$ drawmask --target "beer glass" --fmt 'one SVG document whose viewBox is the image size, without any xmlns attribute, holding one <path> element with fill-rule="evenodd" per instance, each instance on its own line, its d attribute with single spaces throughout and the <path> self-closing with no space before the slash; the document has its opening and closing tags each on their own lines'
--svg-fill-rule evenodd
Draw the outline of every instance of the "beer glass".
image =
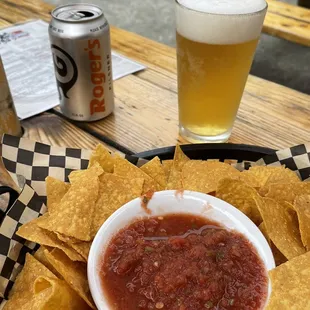
<svg viewBox="0 0 310 310">
<path fill-rule="evenodd" d="M 266 0 L 176 0 L 176 27 L 177 49 L 179 119 L 180 134 L 190 142 L 225 142 L 230 136 L 240 103 L 261 31 L 267 8 Z"/>
<path fill-rule="evenodd" d="M 18 117 L 17 117 L 11 94 L 3 66 L 2 61 L 0 55 L 0 143 L 3 136 L 1 135 L 5 133 L 18 136 L 22 136 L 22 131 Z"/>
</svg>

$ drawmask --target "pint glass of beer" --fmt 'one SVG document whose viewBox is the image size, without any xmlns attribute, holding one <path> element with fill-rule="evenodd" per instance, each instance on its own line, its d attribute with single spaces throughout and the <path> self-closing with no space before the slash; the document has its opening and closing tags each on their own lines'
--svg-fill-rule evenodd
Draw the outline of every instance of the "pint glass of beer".
<svg viewBox="0 0 310 310">
<path fill-rule="evenodd" d="M 16 112 L 11 94 L 6 76 L 0 55 L 0 141 L 2 138 L 2 134 L 6 133 L 17 136 L 22 136 L 22 131 L 21 126 L 18 118 Z"/>
<path fill-rule="evenodd" d="M 177 59 L 178 71 L 178 90 L 180 134 L 190 142 L 225 142 L 230 136 L 242 96 L 262 27 L 267 8 L 266 0 L 176 0 Z"/>
</svg>

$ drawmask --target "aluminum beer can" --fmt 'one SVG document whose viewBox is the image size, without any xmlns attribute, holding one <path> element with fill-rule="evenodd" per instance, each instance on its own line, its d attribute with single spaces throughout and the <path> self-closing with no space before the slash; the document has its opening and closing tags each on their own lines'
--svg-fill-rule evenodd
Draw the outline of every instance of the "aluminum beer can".
<svg viewBox="0 0 310 310">
<path fill-rule="evenodd" d="M 111 50 L 110 37 L 110 30 L 109 25 L 100 8 L 94 5 L 88 4 L 69 4 L 55 9 L 52 13 L 52 18 L 49 28 L 49 33 L 51 46 L 60 101 L 61 112 L 68 118 L 79 121 L 93 121 L 101 119 L 113 112 L 114 108 Z"/>
</svg>

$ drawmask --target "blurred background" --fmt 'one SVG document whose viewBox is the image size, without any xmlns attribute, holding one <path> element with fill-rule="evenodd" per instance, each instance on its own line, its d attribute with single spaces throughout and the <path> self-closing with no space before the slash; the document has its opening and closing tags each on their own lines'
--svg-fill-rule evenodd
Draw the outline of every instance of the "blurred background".
<svg viewBox="0 0 310 310">
<path fill-rule="evenodd" d="M 101 7 L 110 24 L 137 33 L 154 40 L 175 47 L 175 16 L 174 12 L 175 4 L 175 0 L 90 0 L 86 1 L 50 0 L 44 0 L 54 5 L 61 5 L 69 3 L 87 2 L 95 4 Z M 278 83 L 303 92 L 310 94 L 310 48 L 281 39 L 264 34 L 262 34 L 251 71 L 252 74 Z M 286 0 L 287 3 L 296 4 L 297 0 Z"/>
</svg>

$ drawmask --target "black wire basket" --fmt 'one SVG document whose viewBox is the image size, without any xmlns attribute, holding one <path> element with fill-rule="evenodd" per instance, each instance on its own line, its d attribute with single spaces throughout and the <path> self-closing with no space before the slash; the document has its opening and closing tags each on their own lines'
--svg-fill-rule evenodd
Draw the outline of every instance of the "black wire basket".
<svg viewBox="0 0 310 310">
<path fill-rule="evenodd" d="M 267 155 L 273 154 L 276 150 L 268 148 L 250 145 L 242 144 L 238 144 L 220 143 L 218 144 L 195 144 L 181 145 L 181 148 L 186 155 L 191 159 L 198 159 L 202 160 L 213 159 L 217 159 L 221 161 L 230 160 L 235 160 L 238 162 L 247 161 L 254 162 Z M 175 146 L 160 148 L 148 151 L 135 154 L 134 157 L 142 158 L 148 160 L 152 159 L 153 157 L 158 156 L 162 160 L 173 159 L 174 154 Z"/>
</svg>

